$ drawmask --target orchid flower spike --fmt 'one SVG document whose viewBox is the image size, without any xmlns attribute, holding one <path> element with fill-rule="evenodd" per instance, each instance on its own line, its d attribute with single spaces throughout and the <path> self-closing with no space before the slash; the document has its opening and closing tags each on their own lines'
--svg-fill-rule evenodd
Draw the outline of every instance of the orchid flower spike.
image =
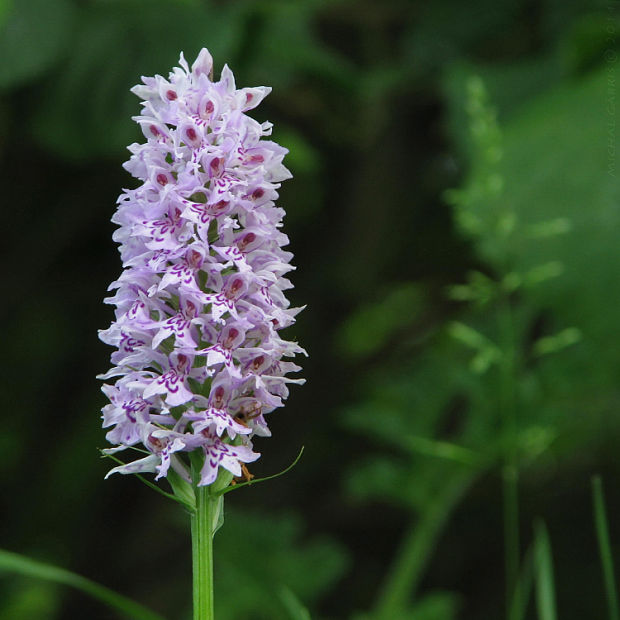
<svg viewBox="0 0 620 620">
<path fill-rule="evenodd" d="M 285 375 L 301 369 L 286 358 L 305 351 L 296 343 L 282 339 L 279 331 L 291 325 L 300 308 L 292 309 L 283 292 L 293 286 L 285 276 L 292 268 L 287 236 L 280 231 L 284 210 L 275 206 L 281 181 L 292 177 L 282 162 L 288 150 L 265 138 L 271 134 L 271 123 L 259 123 L 247 115 L 270 91 L 270 87 L 236 88 L 232 71 L 224 65 L 219 81 L 212 81 L 212 56 L 204 48 L 190 68 L 183 56 L 168 77 L 142 77 L 143 83 L 131 89 L 142 101 L 142 113 L 134 118 L 145 136 L 145 143 L 130 145 L 131 157 L 124 167 L 142 183 L 138 188 L 123 190 L 112 221 L 119 226 L 113 237 L 120 245 L 123 273 L 109 288 L 116 293 L 104 301 L 116 306 L 114 322 L 99 334 L 102 341 L 117 348 L 110 358 L 114 367 L 100 378 L 115 381 L 102 387 L 110 402 L 103 409 L 103 428 L 111 428 L 105 438 L 115 446 L 108 453 L 134 446 L 148 453 L 144 458 L 116 467 L 107 474 L 153 472 L 159 480 L 172 469 L 188 481 L 202 486 L 214 483 L 221 467 L 240 477 L 243 463 L 253 462 L 260 456 L 252 447 L 253 436 L 270 436 L 265 415 L 282 406 L 290 383 L 304 383 Z M 199 478 L 192 480 L 187 453 L 198 451 L 201 456 Z"/>
</svg>

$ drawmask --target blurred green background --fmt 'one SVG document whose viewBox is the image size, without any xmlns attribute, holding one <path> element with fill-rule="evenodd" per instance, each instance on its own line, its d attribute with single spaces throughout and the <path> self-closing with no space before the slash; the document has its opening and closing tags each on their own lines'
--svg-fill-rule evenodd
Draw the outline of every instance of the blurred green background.
<svg viewBox="0 0 620 620">
<path fill-rule="evenodd" d="M 182 49 L 190 62 L 203 45 L 211 49 L 218 71 L 228 62 L 240 86 L 271 85 L 274 91 L 254 115 L 274 123 L 274 138 L 291 150 L 286 163 L 295 176 L 280 191 L 296 266 L 292 302 L 307 307 L 289 333 L 310 351 L 302 373 L 308 380 L 270 420 L 273 436 L 256 444 L 263 457 L 251 470 L 259 476 L 281 471 L 306 447 L 302 461 L 285 477 L 228 495 L 225 527 L 216 536 L 216 592 L 219 620 L 286 620 L 299 600 L 318 619 L 346 619 L 493 620 L 504 615 L 502 465 L 510 449 L 520 468 L 520 555 L 527 556 L 535 517 L 546 522 L 553 554 L 558 615 L 564 620 L 604 618 L 606 609 L 590 503 L 590 477 L 603 475 L 615 558 L 620 559 L 620 267 L 619 102 L 620 10 L 616 0 L 439 0 L 433 3 L 414 0 L 2 0 L 0 4 L 0 146 L 3 196 L 2 425 L 0 435 L 0 547 L 66 567 L 138 600 L 171 620 L 189 618 L 191 598 L 189 519 L 182 511 L 130 477 L 102 478 L 111 464 L 98 458 L 105 441 L 98 414 L 105 401 L 94 375 L 107 370 L 110 350 L 96 338 L 113 316 L 101 300 L 121 270 L 110 221 L 120 189 L 135 183 L 121 168 L 130 142 L 143 140 L 132 119 L 140 105 L 129 89 L 143 75 L 168 74 Z M 0 573 L 0 620 L 116 618 L 116 614 L 78 592 L 24 577 Z M 508 398 L 502 387 L 502 350 L 512 352 Z M 517 422 L 507 430 L 501 409 L 512 406 Z M 501 318 L 510 318 L 511 338 L 502 340 Z M 538 618 L 532 602 L 525 617 Z"/>
</svg>

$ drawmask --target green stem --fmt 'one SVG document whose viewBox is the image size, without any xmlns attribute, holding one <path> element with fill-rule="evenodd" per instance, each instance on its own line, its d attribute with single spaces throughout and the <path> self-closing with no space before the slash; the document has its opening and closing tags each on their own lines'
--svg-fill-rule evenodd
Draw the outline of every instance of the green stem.
<svg viewBox="0 0 620 620">
<path fill-rule="evenodd" d="M 510 463 L 506 463 L 502 469 L 503 486 L 504 540 L 506 586 L 506 616 L 510 618 L 512 607 L 519 607 L 521 594 L 519 584 L 520 552 L 518 493 L 518 469 Z"/>
<path fill-rule="evenodd" d="M 608 611 L 610 620 L 618 620 L 620 619 L 615 581 L 614 568 L 608 528 L 608 524 L 605 507 L 601 477 L 596 475 L 592 480 L 592 486 L 594 513 L 596 530 L 608 605 Z"/>
<path fill-rule="evenodd" d="M 465 474 L 456 476 L 445 484 L 434 501 L 410 528 L 400 545 L 397 557 L 388 574 L 375 607 L 374 617 L 381 620 L 393 620 L 400 617 L 409 604 L 414 594 L 432 550 L 452 511 L 475 477 L 475 473 L 469 472 Z"/>
<path fill-rule="evenodd" d="M 503 426 L 504 464 L 502 469 L 503 491 L 503 507 L 506 599 L 506 618 L 510 618 L 512 609 L 520 606 L 521 595 L 519 581 L 520 557 L 518 482 L 519 472 L 517 446 L 516 366 L 516 356 L 513 315 L 507 294 L 502 301 L 499 311 L 499 318 L 503 356 L 501 361 L 500 376 L 500 412 Z"/>
<path fill-rule="evenodd" d="M 526 615 L 528 603 L 529 601 L 533 582 L 534 564 L 534 550 L 532 544 L 526 552 L 523 560 L 521 564 L 521 568 L 519 576 L 519 586 L 520 598 L 513 601 L 513 605 L 510 612 L 509 620 L 524 620 Z"/>
<path fill-rule="evenodd" d="M 196 509 L 191 518 L 192 551 L 193 571 L 193 594 L 194 620 L 214 620 L 213 591 L 213 538 L 218 502 L 222 500 L 212 496 L 208 486 L 195 488 L 196 498 Z"/>
</svg>

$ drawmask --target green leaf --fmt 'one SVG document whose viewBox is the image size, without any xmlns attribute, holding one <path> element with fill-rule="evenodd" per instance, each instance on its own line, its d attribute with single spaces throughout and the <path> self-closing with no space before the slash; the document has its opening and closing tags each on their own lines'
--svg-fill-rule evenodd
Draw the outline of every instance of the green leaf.
<svg viewBox="0 0 620 620">
<path fill-rule="evenodd" d="M 502 357 L 502 353 L 498 346 L 485 336 L 473 328 L 465 324 L 458 321 L 453 321 L 448 326 L 448 332 L 452 337 L 477 352 L 470 362 L 470 367 L 473 372 L 477 374 L 482 374 L 488 370 L 491 365 L 498 362 Z"/>
<path fill-rule="evenodd" d="M 530 425 L 517 434 L 516 441 L 520 456 L 524 463 L 531 461 L 537 458 L 547 451 L 547 450 L 557 438 L 558 430 L 553 426 Z"/>
<path fill-rule="evenodd" d="M 525 274 L 523 279 L 526 286 L 531 286 L 539 284 L 553 278 L 558 277 L 564 273 L 564 265 L 559 261 L 551 261 L 541 265 L 537 266 L 531 269 Z"/>
<path fill-rule="evenodd" d="M 171 467 L 168 471 L 166 478 L 168 482 L 171 486 L 174 494 L 178 500 L 182 502 L 191 512 L 195 511 L 196 505 L 196 499 L 194 490 L 191 484 L 185 480 Z"/>
<path fill-rule="evenodd" d="M 302 604 L 292 591 L 288 587 L 283 587 L 279 593 L 279 597 L 288 614 L 289 614 L 290 620 L 312 620 L 309 611 Z"/>
<path fill-rule="evenodd" d="M 412 316 L 420 315 L 426 305 L 426 300 L 424 292 L 418 285 L 412 283 L 394 284 L 376 303 L 363 306 L 347 320 L 339 334 L 337 344 L 338 349 L 349 356 L 356 358 L 363 358 L 378 352 L 382 348 L 388 345 L 391 339 L 395 338 L 403 329 L 411 325 Z"/>
<path fill-rule="evenodd" d="M 216 547 L 214 562 L 215 588 L 218 595 L 215 600 L 217 620 L 238 620 L 245 617 L 254 620 L 291 620 L 290 609 L 283 608 L 282 589 L 288 589 L 305 605 L 310 605 L 342 576 L 348 563 L 345 551 L 341 546 L 325 538 L 305 536 L 301 518 L 291 515 L 262 514 L 228 508 L 226 518 L 226 527 L 222 528 L 215 543 Z M 251 544 L 239 544 L 243 540 L 251 540 Z"/>
<path fill-rule="evenodd" d="M 478 271 L 469 271 L 467 274 L 467 284 L 463 285 L 455 285 L 448 288 L 449 297 L 458 301 L 473 301 L 481 305 L 488 303 L 493 297 L 497 291 L 498 287 L 496 282 L 484 274 Z"/>
<path fill-rule="evenodd" d="M 459 321 L 453 321 L 448 326 L 448 332 L 454 339 L 471 348 L 477 350 L 481 350 L 490 347 L 492 344 L 488 338 L 473 328 Z"/>
<path fill-rule="evenodd" d="M 582 334 L 580 330 L 574 327 L 571 327 L 563 330 L 557 334 L 539 339 L 534 345 L 534 352 L 538 355 L 543 355 L 557 352 L 579 342 L 582 338 Z"/>
<path fill-rule="evenodd" d="M 25 556 L 0 549 L 0 571 L 46 580 L 75 588 L 89 595 L 122 614 L 131 620 L 163 620 L 163 617 L 151 611 L 139 604 L 103 586 L 81 576 L 64 569 L 48 564 L 34 560 Z"/>
</svg>

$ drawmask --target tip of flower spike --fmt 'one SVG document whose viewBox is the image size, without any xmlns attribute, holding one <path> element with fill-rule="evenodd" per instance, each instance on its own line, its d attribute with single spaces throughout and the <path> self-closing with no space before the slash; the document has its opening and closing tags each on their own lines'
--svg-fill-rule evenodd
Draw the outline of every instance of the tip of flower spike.
<svg viewBox="0 0 620 620">
<path fill-rule="evenodd" d="M 211 80 L 213 69 L 213 60 L 211 55 L 206 48 L 202 48 L 197 58 L 193 64 L 191 68 L 192 72 L 196 75 L 200 75 L 202 74 L 207 75 Z"/>
</svg>

